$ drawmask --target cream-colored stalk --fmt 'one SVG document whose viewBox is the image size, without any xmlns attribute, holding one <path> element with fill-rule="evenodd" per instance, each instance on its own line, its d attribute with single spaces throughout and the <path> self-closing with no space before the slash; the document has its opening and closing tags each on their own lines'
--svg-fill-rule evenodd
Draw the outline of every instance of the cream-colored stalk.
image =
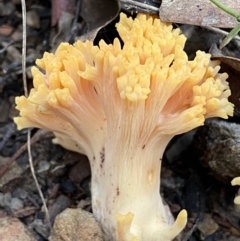
<svg viewBox="0 0 240 241">
<path fill-rule="evenodd" d="M 134 20 L 121 13 L 117 29 L 124 43 L 123 48 L 119 40 L 115 39 L 113 45 L 108 45 L 102 40 L 98 46 L 93 46 L 93 42 L 76 42 L 73 46 L 62 42 L 55 54 L 45 53 L 43 58 L 37 61 L 37 65 L 45 71 L 43 73 L 34 67 L 32 71 L 34 78 L 34 86 L 28 98 L 22 97 L 16 98 L 17 107 L 20 111 L 21 117 L 14 118 L 19 128 L 34 127 L 44 128 L 54 131 L 57 137 L 56 142 L 61 144 L 67 148 L 87 155 L 90 161 L 92 173 L 92 206 L 94 215 L 101 225 L 109 241 L 170 241 L 181 232 L 187 222 L 187 215 L 185 210 L 181 211 L 175 222 L 165 206 L 159 193 L 160 183 L 161 158 L 167 144 L 174 135 L 186 132 L 198 126 L 203 125 L 205 118 L 216 116 L 226 118 L 233 113 L 233 105 L 228 102 L 230 91 L 226 81 L 227 73 L 219 74 L 219 61 L 210 61 L 210 55 L 203 52 L 198 51 L 194 60 L 189 61 L 183 49 L 186 39 L 181 33 L 179 29 L 173 29 L 171 24 L 163 23 L 157 18 L 140 14 Z"/>
</svg>

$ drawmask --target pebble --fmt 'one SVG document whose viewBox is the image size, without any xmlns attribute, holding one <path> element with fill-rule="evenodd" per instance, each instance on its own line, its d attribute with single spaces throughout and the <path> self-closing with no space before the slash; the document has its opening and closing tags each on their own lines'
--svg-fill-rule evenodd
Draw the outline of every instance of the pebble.
<svg viewBox="0 0 240 241">
<path fill-rule="evenodd" d="M 19 198 L 24 199 L 28 196 L 28 192 L 23 189 L 19 188 L 17 188 L 16 191 L 18 192 Z"/>
<path fill-rule="evenodd" d="M 12 199 L 11 194 L 12 193 L 7 193 L 3 194 L 5 193 L 0 193 L 0 205 L 1 207 L 5 207 L 8 206 L 11 201 L 11 197 Z"/>
<path fill-rule="evenodd" d="M 9 208 L 13 211 L 15 211 L 19 209 L 23 208 L 24 205 L 22 200 L 18 198 L 14 197 L 16 198 L 12 198 L 8 206 L 9 206 Z"/>
<path fill-rule="evenodd" d="M 200 127 L 197 131 L 193 141 L 195 147 L 200 156 L 200 160 L 203 166 L 209 169 L 214 177 L 222 182 L 230 184 L 231 180 L 239 175 L 240 171 L 240 164 L 239 160 L 240 152 L 240 124 L 232 123 L 222 120 L 214 119 L 210 119 L 206 121 L 204 126 Z"/>
<path fill-rule="evenodd" d="M 34 28 L 39 29 L 40 27 L 40 20 L 39 15 L 35 12 L 37 11 L 32 10 L 30 11 L 28 11 L 26 15 L 26 22 L 28 26 Z"/>
<path fill-rule="evenodd" d="M 41 173 L 49 170 L 50 166 L 50 163 L 48 161 L 44 160 L 43 160 L 39 162 L 38 166 L 37 173 Z"/>
<path fill-rule="evenodd" d="M 4 217 L 6 218 L 0 218 L 0 240 L 3 241 L 14 241 L 18 240 L 27 241 L 36 241 L 36 240 L 33 235 L 23 223 L 16 218 L 8 217 Z"/>
<path fill-rule="evenodd" d="M 51 241 L 58 241 L 62 240 L 67 241 L 71 241 L 75 240 L 82 241 L 103 241 L 103 234 L 99 224 L 98 223 L 94 218 L 92 213 L 83 210 L 79 208 L 75 209 L 66 208 L 62 213 L 61 213 L 56 217 L 53 229 L 53 231 L 49 239 Z"/>
<path fill-rule="evenodd" d="M 39 234 L 46 239 L 48 239 L 48 238 L 50 234 L 50 225 L 48 223 L 44 223 L 43 220 L 39 219 L 35 219 L 29 226 L 30 229 L 35 231 Z"/>
<path fill-rule="evenodd" d="M 198 223 L 197 227 L 201 234 L 200 237 L 201 235 L 201 240 L 204 240 L 209 236 L 217 231 L 219 227 L 217 223 L 212 219 L 211 214 L 205 213 L 204 216 L 203 221 L 202 221 Z"/>
</svg>

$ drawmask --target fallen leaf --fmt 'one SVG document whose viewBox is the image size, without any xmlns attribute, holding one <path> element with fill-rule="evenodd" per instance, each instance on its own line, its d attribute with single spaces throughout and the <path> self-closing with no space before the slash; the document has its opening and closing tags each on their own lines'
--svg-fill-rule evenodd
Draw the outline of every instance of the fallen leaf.
<svg viewBox="0 0 240 241">
<path fill-rule="evenodd" d="M 68 13 L 71 15 L 74 15 L 76 7 L 76 1 L 74 0 L 53 0 L 51 1 L 52 5 L 52 11 L 51 26 L 55 26 L 57 24 L 61 17 L 63 13 L 63 12 Z"/>
<path fill-rule="evenodd" d="M 171 22 L 182 23 L 194 25 L 205 26 L 209 26 L 223 28 L 232 28 L 239 24 L 236 19 L 219 8 L 215 5 L 209 0 L 193 1 L 185 0 L 163 0 L 161 5 L 159 14 L 162 21 Z M 223 4 L 237 12 L 240 12 L 240 0 L 220 0 Z"/>
<path fill-rule="evenodd" d="M 96 0 L 83 0 L 82 2 L 82 6 L 80 14 L 87 24 L 88 32 L 85 34 L 77 38 L 78 39 L 82 41 L 90 40 L 94 40 L 95 37 L 98 31 L 105 26 L 114 19 L 118 15 L 119 11 L 120 10 L 118 1 L 108 0 L 94 1 Z"/>
</svg>

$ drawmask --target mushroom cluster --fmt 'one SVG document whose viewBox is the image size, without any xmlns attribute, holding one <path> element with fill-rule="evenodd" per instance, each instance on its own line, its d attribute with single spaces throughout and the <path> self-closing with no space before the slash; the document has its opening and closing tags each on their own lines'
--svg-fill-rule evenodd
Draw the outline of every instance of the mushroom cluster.
<svg viewBox="0 0 240 241">
<path fill-rule="evenodd" d="M 20 117 L 16 117 L 15 121 L 19 129 L 30 127 L 44 128 L 53 131 L 56 136 L 55 142 L 71 150 L 85 154 L 89 158 L 92 175 L 91 185 L 92 199 L 92 208 L 95 218 L 99 221 L 106 236 L 106 240 L 115 241 L 170 241 L 181 232 L 187 221 L 187 212 L 182 210 L 175 221 L 163 202 L 159 192 L 160 182 L 161 158 L 166 147 L 173 136 L 186 132 L 204 124 L 205 118 L 214 117 L 227 118 L 233 114 L 233 104 L 227 101 L 230 94 L 226 73 L 219 73 L 220 68 L 219 61 L 210 61 L 210 55 L 200 51 L 196 52 L 196 57 L 190 61 L 183 49 L 187 38 L 181 34 L 180 29 L 173 29 L 171 24 L 162 22 L 156 17 L 140 14 L 134 19 L 122 13 L 116 29 L 125 45 L 121 46 L 120 40 L 116 38 L 112 44 L 107 44 L 102 40 L 97 47 L 90 40 L 84 43 L 79 41 L 72 45 L 65 43 L 61 43 L 55 54 L 45 53 L 42 59 L 35 61 L 39 68 L 33 67 L 32 70 L 34 87 L 27 98 L 23 96 L 16 98 L 17 109 L 20 110 Z"/>
</svg>

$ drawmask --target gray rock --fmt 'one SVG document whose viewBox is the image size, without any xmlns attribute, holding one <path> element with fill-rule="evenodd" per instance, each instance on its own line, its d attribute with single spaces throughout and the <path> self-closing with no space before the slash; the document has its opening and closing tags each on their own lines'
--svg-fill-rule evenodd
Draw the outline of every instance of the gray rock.
<svg viewBox="0 0 240 241">
<path fill-rule="evenodd" d="M 6 207 L 6 206 L 8 207 L 11 201 L 12 197 L 11 198 L 11 194 L 10 192 L 8 193 L 0 193 L 0 206 L 2 207 Z"/>
<path fill-rule="evenodd" d="M 47 161 L 43 160 L 39 162 L 38 166 L 37 173 L 40 173 L 48 171 L 50 167 L 50 163 Z"/>
<path fill-rule="evenodd" d="M 43 223 L 43 220 L 39 219 L 35 219 L 29 226 L 30 229 L 35 231 L 46 239 L 48 239 L 49 236 L 51 231 L 50 225 L 47 223 Z"/>
<path fill-rule="evenodd" d="M 21 199 L 25 199 L 27 197 L 28 193 L 28 192 L 24 190 L 19 188 L 18 191 L 19 189 L 19 195 Z"/>
<path fill-rule="evenodd" d="M 15 211 L 19 209 L 23 208 L 24 205 L 22 200 L 18 198 L 12 198 L 8 206 L 9 206 L 9 208 L 13 211 Z"/>
<path fill-rule="evenodd" d="M 239 176 L 240 170 L 240 125 L 238 124 L 216 119 L 206 121 L 204 126 L 198 129 L 194 138 L 194 144 L 198 151 L 200 156 L 200 160 L 203 165 L 211 170 L 211 172 L 217 179 L 222 181 L 228 183 L 235 177 Z"/>
</svg>

